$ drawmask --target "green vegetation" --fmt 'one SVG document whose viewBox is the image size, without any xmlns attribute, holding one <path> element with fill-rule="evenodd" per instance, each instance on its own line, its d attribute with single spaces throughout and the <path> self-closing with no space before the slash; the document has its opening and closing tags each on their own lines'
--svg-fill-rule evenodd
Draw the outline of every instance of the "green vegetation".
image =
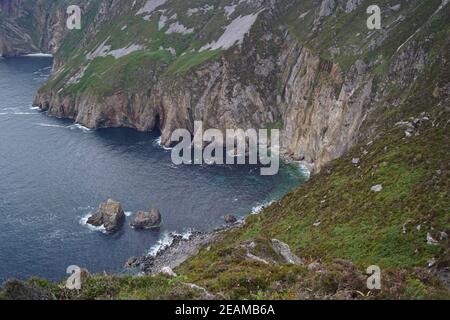
<svg viewBox="0 0 450 320">
<path fill-rule="evenodd" d="M 392 1 L 380 0 L 378 4 L 383 8 L 384 31 L 369 31 L 366 26 L 368 0 L 355 11 L 347 13 L 341 10 L 321 19 L 320 27 L 313 29 L 318 1 L 306 0 L 296 2 L 286 18 L 279 19 L 271 29 L 276 30 L 279 23 L 286 24 L 298 42 L 320 58 L 319 64 L 337 64 L 344 75 L 358 59 L 364 61 L 373 77 L 373 95 L 383 92 L 368 113 L 360 135 L 375 128 L 369 125 L 378 124 L 373 140 L 360 143 L 342 157 L 331 162 L 308 182 L 259 214 L 250 216 L 244 225 L 221 234 L 218 239 L 176 269 L 178 277 L 170 278 L 162 275 L 141 277 L 92 275 L 80 292 L 69 292 L 43 280 L 33 279 L 29 284 L 51 291 L 58 299 L 171 299 L 204 297 L 205 291 L 188 285 L 193 282 L 218 298 L 232 299 L 401 298 L 450 298 L 449 291 L 439 280 L 436 272 L 450 266 L 449 240 L 440 235 L 450 233 L 450 161 L 450 143 L 448 99 L 448 37 L 450 27 L 446 21 L 449 7 L 433 16 L 441 1 L 398 1 L 401 6 L 397 10 L 389 9 Z M 166 34 L 167 25 L 159 31 L 159 15 L 147 21 L 125 8 L 88 41 L 76 31 L 66 39 L 58 54 L 68 60 L 64 68 L 49 81 L 43 90 L 63 89 L 62 94 L 94 93 L 100 97 L 111 95 L 116 91 L 141 92 L 152 87 L 154 79 L 162 76 L 172 78 L 186 75 L 208 61 L 219 59 L 225 52 L 220 50 L 198 52 L 199 48 L 217 38 L 223 31 L 226 20 L 222 12 L 186 15 L 187 8 L 202 6 L 207 1 L 173 1 L 167 16 L 176 13 L 184 26 L 197 28 L 193 34 Z M 393 65 L 403 53 L 399 48 L 401 44 L 411 42 L 422 50 L 410 50 L 418 56 L 416 69 L 411 69 L 411 78 L 392 81 Z M 111 56 L 86 60 L 86 54 L 93 51 L 107 39 L 112 49 L 123 48 L 134 42 L 146 48 L 117 59 Z M 286 242 L 295 254 L 303 259 L 305 266 L 286 265 L 270 244 L 273 238 Z M 383 290 L 369 292 L 366 286 L 366 268 L 376 264 L 382 268 Z M 394 125 L 397 121 L 416 117 L 424 111 L 430 114 L 430 120 L 423 120 L 415 136 L 406 137 L 403 127 Z M 261 44 L 257 40 L 266 24 L 257 23 L 251 36 L 257 52 Z M 313 87 L 331 80 L 329 72 L 320 71 L 316 74 Z M 79 82 L 67 85 L 67 80 L 77 74 L 83 67 L 85 71 Z M 255 75 L 244 67 L 239 75 L 244 81 Z M 282 121 L 266 124 L 268 129 L 283 128 Z M 427 235 L 439 240 L 439 245 L 427 244 Z M 320 272 L 306 267 L 312 262 L 319 264 Z M 336 97 L 341 89 L 341 84 L 332 83 Z M 243 58 L 228 51 L 227 60 Z M 370 190 L 374 185 L 383 185 L 380 193 Z M 249 253 L 270 263 L 249 259 Z M 244 7 L 238 14 L 248 14 L 250 9 Z M 307 98 L 311 107 L 313 97 L 312 92 Z M 427 266 L 434 258 L 435 263 L 432 269 Z M 261 52 L 276 50 L 275 46 Z M 359 159 L 358 164 L 353 164 L 352 159 Z"/>
<path fill-rule="evenodd" d="M 109 276 L 94 275 L 89 278 L 80 292 L 69 292 L 45 281 L 33 279 L 31 283 L 51 291 L 59 299 L 188 299 L 205 298 L 204 290 L 191 288 L 189 282 L 201 286 L 217 298 L 236 299 L 261 299 L 384 298 L 406 298 L 413 299 L 436 298 L 450 298 L 449 293 L 432 273 L 427 272 L 427 264 L 433 257 L 439 269 L 449 266 L 449 239 L 441 240 L 439 245 L 429 245 L 426 240 L 428 232 L 437 240 L 439 232 L 450 232 L 449 211 L 450 170 L 449 163 L 450 137 L 448 128 L 433 128 L 430 121 L 424 121 L 419 130 L 420 135 L 406 138 L 402 128 L 396 127 L 380 134 L 380 138 L 368 144 L 356 146 L 346 156 L 331 163 L 304 185 L 264 210 L 261 214 L 248 217 L 245 225 L 223 233 L 214 243 L 210 244 L 175 270 L 179 276 L 174 278 L 159 275 L 155 277 Z M 305 263 L 319 262 L 321 271 L 310 270 L 304 266 L 286 265 L 269 243 L 274 238 L 286 242 Z M 368 293 L 365 271 L 369 265 L 379 265 L 382 270 L 382 290 Z M 246 252 L 271 262 L 267 264 L 249 259 Z M 371 191 L 371 186 L 382 183 L 383 189 L 378 193 Z M 352 163 L 353 158 L 360 158 L 358 166 Z"/>
<path fill-rule="evenodd" d="M 170 61 L 171 57 L 170 53 L 162 50 L 153 52 L 149 52 L 141 50 L 132 53 L 124 57 L 117 59 L 111 56 L 99 57 L 93 60 L 88 66 L 82 78 L 75 84 L 66 86 L 63 93 L 71 93 L 75 94 L 89 90 L 93 90 L 100 96 L 105 96 L 113 94 L 117 90 L 128 90 L 131 92 L 149 84 L 153 72 Z"/>
<path fill-rule="evenodd" d="M 261 215 L 249 217 L 245 226 L 225 234 L 224 239 L 185 264 L 177 271 L 191 276 L 196 282 L 213 290 L 236 287 L 236 281 L 243 275 L 251 275 L 261 280 L 270 278 L 260 286 L 279 281 L 274 272 L 273 278 L 270 271 L 265 273 L 263 279 L 259 277 L 254 263 L 237 258 L 236 248 L 239 244 L 259 238 L 266 239 L 276 238 L 289 244 L 299 257 L 329 265 L 336 259 L 345 259 L 353 262 L 361 272 L 371 265 L 377 265 L 398 275 L 404 270 L 424 268 L 430 259 L 437 258 L 442 265 L 448 266 L 448 239 L 438 246 L 426 244 L 427 233 L 435 234 L 439 231 L 449 232 L 450 226 L 449 216 L 450 206 L 448 201 L 449 179 L 450 138 L 448 129 L 435 129 L 428 123 L 417 137 L 406 139 L 402 130 L 397 128 L 385 133 L 383 137 L 368 146 L 358 146 L 344 158 L 335 161 L 299 189 L 287 195 L 278 203 L 266 209 Z M 415 278 L 407 283 L 408 289 L 393 296 L 429 297 L 436 292 Z M 241 284 L 238 288 L 245 293 L 240 298 L 248 297 L 257 292 L 249 285 Z M 384 189 L 379 193 L 371 192 L 371 186 L 382 183 Z M 359 167 L 352 164 L 353 156 L 362 158 Z M 340 273 L 328 275 L 338 284 Z M 261 272 L 270 268 L 259 266 Z M 368 152 L 366 156 L 362 155 L 362 149 Z M 238 298 L 230 293 L 229 298 Z M 424 286 L 428 290 L 418 290 Z M 273 267 L 277 270 L 282 267 Z"/>
<path fill-rule="evenodd" d="M 168 69 L 167 74 L 171 75 L 182 74 L 186 74 L 190 70 L 198 66 L 207 61 L 219 58 L 223 50 L 208 50 L 201 52 L 187 52 L 186 54 L 182 55 L 171 64 Z"/>
</svg>

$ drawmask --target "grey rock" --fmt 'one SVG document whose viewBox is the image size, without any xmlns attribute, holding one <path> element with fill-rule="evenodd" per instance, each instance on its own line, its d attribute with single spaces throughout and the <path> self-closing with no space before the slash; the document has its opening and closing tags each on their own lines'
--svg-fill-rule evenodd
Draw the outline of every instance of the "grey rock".
<svg viewBox="0 0 450 320">
<path fill-rule="evenodd" d="M 388 8 L 391 10 L 394 11 L 399 11 L 401 8 L 401 4 L 397 4 L 395 5 L 394 5 Z"/>
<path fill-rule="evenodd" d="M 348 13 L 349 13 L 353 11 L 361 4 L 362 0 L 348 0 L 345 7 L 345 12 Z"/>
<path fill-rule="evenodd" d="M 439 240 L 442 241 L 447 240 L 448 238 L 448 234 L 445 232 L 440 232 L 439 235 Z"/>
<path fill-rule="evenodd" d="M 321 5 L 319 13 L 319 17 L 325 17 L 331 15 L 336 7 L 337 3 L 336 0 L 323 0 Z"/>
<path fill-rule="evenodd" d="M 371 190 L 372 192 L 376 192 L 377 193 L 382 191 L 383 190 L 383 186 L 381 184 L 377 184 L 379 185 L 372 186 Z"/>
<path fill-rule="evenodd" d="M 126 262 L 125 267 L 128 268 L 135 268 L 140 265 L 140 262 L 138 257 L 132 257 Z"/>
<path fill-rule="evenodd" d="M 322 269 L 322 268 L 321 264 L 317 262 L 313 262 L 308 265 L 308 270 L 313 271 L 321 271 Z"/>
<path fill-rule="evenodd" d="M 237 218 L 235 216 L 231 215 L 225 215 L 224 217 L 224 221 L 228 224 L 232 224 L 237 222 Z"/>
<path fill-rule="evenodd" d="M 291 251 L 289 245 L 280 241 L 276 239 L 272 239 L 272 246 L 275 252 L 279 254 L 285 259 L 287 263 L 292 264 L 298 265 L 302 265 L 304 264 L 302 260 L 294 254 Z"/>
<path fill-rule="evenodd" d="M 167 275 L 171 277 L 177 277 L 177 275 L 170 267 L 166 266 L 161 269 L 161 273 Z"/>
<path fill-rule="evenodd" d="M 138 229 L 149 229 L 156 228 L 160 227 L 162 220 L 161 214 L 158 209 L 153 208 L 148 212 L 139 211 L 131 224 L 132 227 Z"/>
<path fill-rule="evenodd" d="M 437 245 L 440 243 L 432 237 L 430 233 L 427 233 L 427 238 L 426 236 L 427 244 L 430 245 Z"/>
<path fill-rule="evenodd" d="M 432 258 L 431 259 L 427 261 L 427 264 L 428 268 L 432 268 L 436 263 L 437 262 L 435 258 L 434 257 Z"/>
<path fill-rule="evenodd" d="M 94 215 L 93 215 L 88 219 L 87 223 L 97 227 L 104 226 L 105 230 L 109 233 L 113 233 L 117 231 L 121 226 L 125 220 L 125 214 L 120 203 L 111 199 L 106 202 L 101 204 L 99 208 Z"/>
</svg>

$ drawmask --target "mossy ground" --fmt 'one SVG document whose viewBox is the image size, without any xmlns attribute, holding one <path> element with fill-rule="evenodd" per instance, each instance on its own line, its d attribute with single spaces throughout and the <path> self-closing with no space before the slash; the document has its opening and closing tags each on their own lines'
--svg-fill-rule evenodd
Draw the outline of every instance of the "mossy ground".
<svg viewBox="0 0 450 320">
<path fill-rule="evenodd" d="M 252 279 L 257 278 L 261 281 L 259 289 L 270 295 L 267 286 L 281 280 L 277 272 L 284 268 L 304 279 L 305 270 L 284 266 L 269 268 L 233 258 L 236 246 L 240 243 L 258 238 L 269 239 L 276 238 L 289 244 L 295 253 L 307 261 L 319 261 L 332 269 L 335 259 L 349 260 L 363 273 L 370 265 L 378 265 L 390 275 L 392 283 L 385 281 L 386 289 L 378 294 L 393 297 L 429 297 L 435 295 L 434 282 L 424 283 L 414 275 L 414 270 L 425 269 L 428 260 L 436 258 L 441 267 L 448 266 L 448 239 L 435 246 L 426 243 L 427 232 L 434 235 L 437 231 L 449 233 L 450 229 L 449 177 L 450 139 L 448 128 L 434 129 L 430 123 L 421 128 L 419 136 L 406 138 L 402 129 L 397 128 L 385 133 L 371 144 L 354 148 L 348 155 L 332 163 L 299 189 L 285 196 L 282 200 L 266 209 L 261 215 L 249 217 L 244 227 L 229 232 L 223 240 L 189 261 L 180 268 L 181 272 L 190 276 L 195 281 L 213 290 L 228 290 L 229 298 L 252 297 L 259 292 L 251 285 Z M 405 288 L 403 292 L 388 292 L 399 281 Z M 371 187 L 377 184 L 383 184 L 383 191 L 376 193 L 371 191 Z M 237 286 L 245 294 L 237 296 L 229 292 Z M 328 274 L 338 284 L 341 272 Z M 312 279 L 311 286 L 321 286 L 308 274 L 305 279 Z M 360 158 L 359 167 L 352 164 L 352 158 Z M 249 285 L 240 283 L 247 275 L 249 280 Z M 289 288 L 286 298 L 294 293 Z M 290 273 L 286 270 L 282 274 L 287 277 Z"/>
</svg>

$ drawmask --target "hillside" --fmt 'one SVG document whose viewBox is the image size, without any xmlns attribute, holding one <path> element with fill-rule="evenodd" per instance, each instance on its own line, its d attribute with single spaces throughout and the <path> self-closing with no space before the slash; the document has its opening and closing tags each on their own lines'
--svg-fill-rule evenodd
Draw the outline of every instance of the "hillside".
<svg viewBox="0 0 450 320">
<path fill-rule="evenodd" d="M 285 156 L 310 166 L 315 172 L 310 181 L 257 215 L 250 216 L 242 226 L 222 233 L 218 238 L 176 269 L 177 277 L 90 276 L 81 293 L 71 293 L 43 280 L 29 280 L 35 288 L 41 288 L 59 298 L 118 299 L 193 298 L 257 299 L 294 299 L 449 298 L 449 258 L 450 206 L 449 199 L 450 32 L 448 0 L 379 0 L 382 11 L 382 30 L 368 30 L 366 9 L 372 1 L 360 0 L 254 0 L 157 0 L 128 2 L 117 0 L 77 1 L 84 6 L 84 30 L 70 32 L 59 40 L 55 54 L 54 75 L 38 93 L 34 103 L 52 115 L 70 118 L 88 127 L 130 127 L 142 131 L 161 129 L 163 144 L 168 145 L 171 132 L 178 127 L 193 130 L 193 120 L 203 120 L 209 128 L 280 128 L 282 133 L 282 150 Z M 284 241 L 303 262 L 303 266 L 287 264 L 274 249 L 272 239 Z M 367 291 L 366 268 L 377 264 L 382 270 L 382 291 Z M 6 298 L 14 294 L 14 286 L 2 292 Z M 65 4 L 56 1 L 56 12 Z"/>
<path fill-rule="evenodd" d="M 413 137 L 406 137 L 405 128 L 399 125 L 380 133 L 380 137 L 371 143 L 355 147 L 345 156 L 329 164 L 306 184 L 266 209 L 259 215 L 250 216 L 244 225 L 225 232 L 211 244 L 205 245 L 199 253 L 174 270 L 178 274 L 174 278 L 164 275 L 139 277 L 94 275 L 87 278 L 82 290 L 76 293 L 61 289 L 58 284 L 52 284 L 40 279 L 30 279 L 31 286 L 59 299 L 322 299 L 398 299 L 449 298 L 449 244 L 448 235 L 450 231 L 448 193 L 449 189 L 449 124 L 423 115 Z M 294 253 L 303 260 L 303 265 L 287 264 L 273 248 L 273 238 L 286 242 Z M 382 290 L 367 290 L 365 270 L 372 265 L 378 265 L 382 271 Z M 3 292 L 4 298 L 23 296 L 23 292 L 11 285 Z M 380 183 L 384 189 L 378 193 L 371 191 L 371 187 Z M 428 234 L 438 242 L 432 244 L 427 243 Z M 351 163 L 355 156 L 361 160 L 358 165 Z"/>
</svg>

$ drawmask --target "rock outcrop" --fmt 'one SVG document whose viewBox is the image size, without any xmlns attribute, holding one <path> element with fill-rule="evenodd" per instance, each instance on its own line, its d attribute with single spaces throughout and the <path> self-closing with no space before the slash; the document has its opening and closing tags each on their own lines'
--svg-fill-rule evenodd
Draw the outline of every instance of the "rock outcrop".
<svg viewBox="0 0 450 320">
<path fill-rule="evenodd" d="M 42 0 L 30 2 L 18 0 L 0 0 L 0 56 L 4 56 L 8 57 L 40 52 L 49 53 L 53 53 L 57 52 L 63 40 L 67 33 L 66 22 L 66 8 L 56 1 Z"/>
<path fill-rule="evenodd" d="M 237 218 L 233 215 L 225 215 L 224 217 L 224 221 L 228 224 L 232 224 L 237 222 Z"/>
<path fill-rule="evenodd" d="M 274 250 L 276 252 L 283 257 L 288 264 L 303 265 L 303 261 L 291 251 L 290 246 L 285 243 L 281 241 L 276 239 L 272 239 L 271 243 Z"/>
<path fill-rule="evenodd" d="M 117 232 L 125 220 L 125 214 L 120 203 L 111 199 L 106 202 L 101 204 L 98 210 L 88 219 L 87 223 L 97 227 L 103 226 L 106 232 L 111 233 Z"/>
<path fill-rule="evenodd" d="M 223 131 L 228 128 L 281 128 L 281 153 L 292 159 L 302 161 L 317 172 L 327 163 L 341 156 L 355 144 L 376 134 L 378 128 L 389 121 L 398 121 L 399 115 L 388 108 L 396 108 L 405 101 L 430 66 L 436 64 L 435 71 L 443 67 L 443 38 L 434 34 L 438 28 L 428 28 L 433 24 L 443 24 L 448 10 L 448 1 L 424 5 L 415 0 L 394 9 L 387 5 L 382 6 L 383 19 L 396 22 L 384 25 L 381 31 L 369 30 L 359 17 L 363 0 L 324 0 L 305 3 L 291 0 L 264 0 L 241 3 L 227 14 L 216 8 L 207 11 L 195 10 L 195 19 L 169 2 L 162 2 L 151 10 L 144 9 L 146 1 L 137 1 L 134 6 L 123 0 L 113 0 L 111 4 L 101 1 L 95 11 L 92 2 L 87 1 L 84 10 L 92 13 L 92 19 L 85 22 L 83 35 L 74 47 L 73 34 L 67 34 L 62 40 L 72 51 L 57 50 L 55 61 L 55 75 L 37 94 L 34 103 L 53 116 L 70 118 L 89 128 L 112 127 L 128 127 L 142 131 L 161 130 L 162 144 L 169 147 L 172 131 L 183 127 L 193 133 L 193 121 L 204 121 L 204 130 L 215 128 Z M 155 22 L 163 38 L 155 40 L 153 34 L 139 38 L 129 31 L 143 26 L 129 22 L 128 16 L 137 16 L 150 23 Z M 408 28 L 405 14 L 423 16 L 424 24 L 418 29 Z M 441 75 L 432 73 L 434 93 L 440 97 L 446 90 L 438 79 Z M 236 35 L 226 31 L 237 26 L 245 31 L 230 45 L 226 40 Z M 47 38 L 60 38 L 65 34 L 57 27 Z M 118 30 L 110 31 L 111 18 Z M 330 19 L 341 28 L 330 27 Z M 154 42 L 164 44 L 156 48 Z M 177 42 L 177 51 L 172 47 Z"/>
<path fill-rule="evenodd" d="M 131 224 L 132 227 L 136 229 L 151 229 L 160 227 L 162 220 L 161 214 L 158 209 L 153 208 L 148 212 L 139 211 L 134 219 Z"/>
</svg>

